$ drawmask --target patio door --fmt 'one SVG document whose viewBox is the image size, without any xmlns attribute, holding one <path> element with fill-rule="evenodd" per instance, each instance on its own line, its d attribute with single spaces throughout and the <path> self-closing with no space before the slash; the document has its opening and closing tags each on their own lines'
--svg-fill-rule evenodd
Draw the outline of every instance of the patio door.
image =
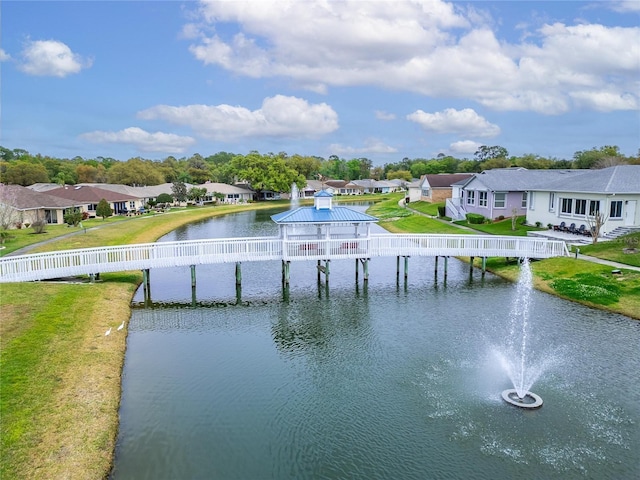
<svg viewBox="0 0 640 480">
<path fill-rule="evenodd" d="M 628 200 L 626 203 L 624 222 L 624 226 L 633 226 L 634 224 L 636 208 L 636 200 Z"/>
</svg>

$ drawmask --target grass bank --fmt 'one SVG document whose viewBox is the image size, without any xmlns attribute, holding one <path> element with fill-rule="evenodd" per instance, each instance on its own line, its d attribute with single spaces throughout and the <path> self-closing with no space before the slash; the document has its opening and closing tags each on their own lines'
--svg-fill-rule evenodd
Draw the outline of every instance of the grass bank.
<svg viewBox="0 0 640 480">
<path fill-rule="evenodd" d="M 126 327 L 118 332 L 117 327 L 129 319 L 131 298 L 141 279 L 139 271 L 115 274 L 102 274 L 102 282 L 72 284 L 43 282 L 0 285 L 0 478 L 105 478 L 110 470 L 117 431 L 122 369 L 126 344 Z M 104 228 L 80 230 L 74 236 L 63 236 L 73 231 L 66 227 L 49 227 L 50 238 L 19 231 L 20 248 L 43 239 L 59 238 L 37 248 L 34 252 L 130 243 L 151 242 L 182 225 L 207 218 L 250 209 L 262 209 L 283 206 L 284 202 L 270 202 L 243 206 L 220 206 L 177 210 L 166 214 L 108 222 Z M 105 336 L 107 328 L 112 328 L 111 335 Z"/>
</svg>

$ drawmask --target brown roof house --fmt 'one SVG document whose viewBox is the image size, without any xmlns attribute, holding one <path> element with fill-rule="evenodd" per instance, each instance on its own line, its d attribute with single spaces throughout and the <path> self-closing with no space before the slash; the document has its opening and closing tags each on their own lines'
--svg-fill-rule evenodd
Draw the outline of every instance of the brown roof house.
<svg viewBox="0 0 640 480">
<path fill-rule="evenodd" d="M 47 193 L 39 192 L 17 185 L 0 185 L 0 227 L 4 229 L 27 227 L 38 220 L 45 220 L 47 224 L 64 224 L 64 215 L 68 210 L 81 206 L 77 201 L 53 196 Z"/>
<path fill-rule="evenodd" d="M 422 176 L 420 180 L 420 200 L 436 203 L 445 202 L 446 199 L 452 197 L 452 185 L 462 180 L 466 180 L 473 176 L 471 173 L 456 173 L 454 174 L 427 174 Z"/>
<path fill-rule="evenodd" d="M 107 200 L 114 214 L 127 214 L 131 212 L 135 212 L 144 207 L 144 199 L 140 197 L 87 185 L 66 185 L 66 186 L 47 191 L 49 195 L 67 199 L 72 201 L 82 206 L 83 211 L 88 212 L 90 217 L 95 217 L 97 206 L 101 199 Z"/>
</svg>

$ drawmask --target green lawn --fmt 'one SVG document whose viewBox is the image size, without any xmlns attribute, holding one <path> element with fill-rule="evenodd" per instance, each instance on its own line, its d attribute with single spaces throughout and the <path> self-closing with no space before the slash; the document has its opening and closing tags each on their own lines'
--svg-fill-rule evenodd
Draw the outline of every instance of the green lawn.
<svg viewBox="0 0 640 480">
<path fill-rule="evenodd" d="M 597 243 L 580 247 L 580 253 L 608 260 L 635 266 L 640 267 L 640 233 L 633 233 L 610 241 L 601 241 Z"/>
<path fill-rule="evenodd" d="M 526 218 L 523 216 L 519 216 L 516 222 L 516 231 L 512 230 L 512 223 L 510 218 L 499 221 L 486 224 L 472 224 L 464 220 L 453 222 L 459 225 L 463 225 L 478 231 L 494 235 L 523 236 L 527 236 L 527 231 L 539 231 L 546 230 L 546 228 L 541 228 L 524 225 L 521 222 Z"/>
<path fill-rule="evenodd" d="M 431 203 L 422 201 L 418 201 L 409 204 L 409 207 L 422 213 L 433 216 L 438 216 L 438 207 L 445 207 L 445 202 L 437 203 Z"/>
</svg>

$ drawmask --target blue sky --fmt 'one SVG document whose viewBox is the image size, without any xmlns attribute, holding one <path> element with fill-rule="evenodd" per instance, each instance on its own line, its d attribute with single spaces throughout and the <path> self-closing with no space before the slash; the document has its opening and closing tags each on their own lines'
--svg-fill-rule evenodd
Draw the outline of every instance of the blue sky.
<svg viewBox="0 0 640 480">
<path fill-rule="evenodd" d="M 480 145 L 502 145 L 513 155 L 531 154 L 570 159 L 576 151 L 617 144 L 625 155 L 637 155 L 640 143 L 640 1 L 479 2 L 409 1 L 162 1 L 3 1 L 0 5 L 1 130 L 0 145 L 58 157 L 166 158 L 225 151 L 243 154 L 252 151 L 353 158 L 368 157 L 376 166 L 408 158 L 431 158 L 442 153 L 470 159 Z"/>
</svg>

